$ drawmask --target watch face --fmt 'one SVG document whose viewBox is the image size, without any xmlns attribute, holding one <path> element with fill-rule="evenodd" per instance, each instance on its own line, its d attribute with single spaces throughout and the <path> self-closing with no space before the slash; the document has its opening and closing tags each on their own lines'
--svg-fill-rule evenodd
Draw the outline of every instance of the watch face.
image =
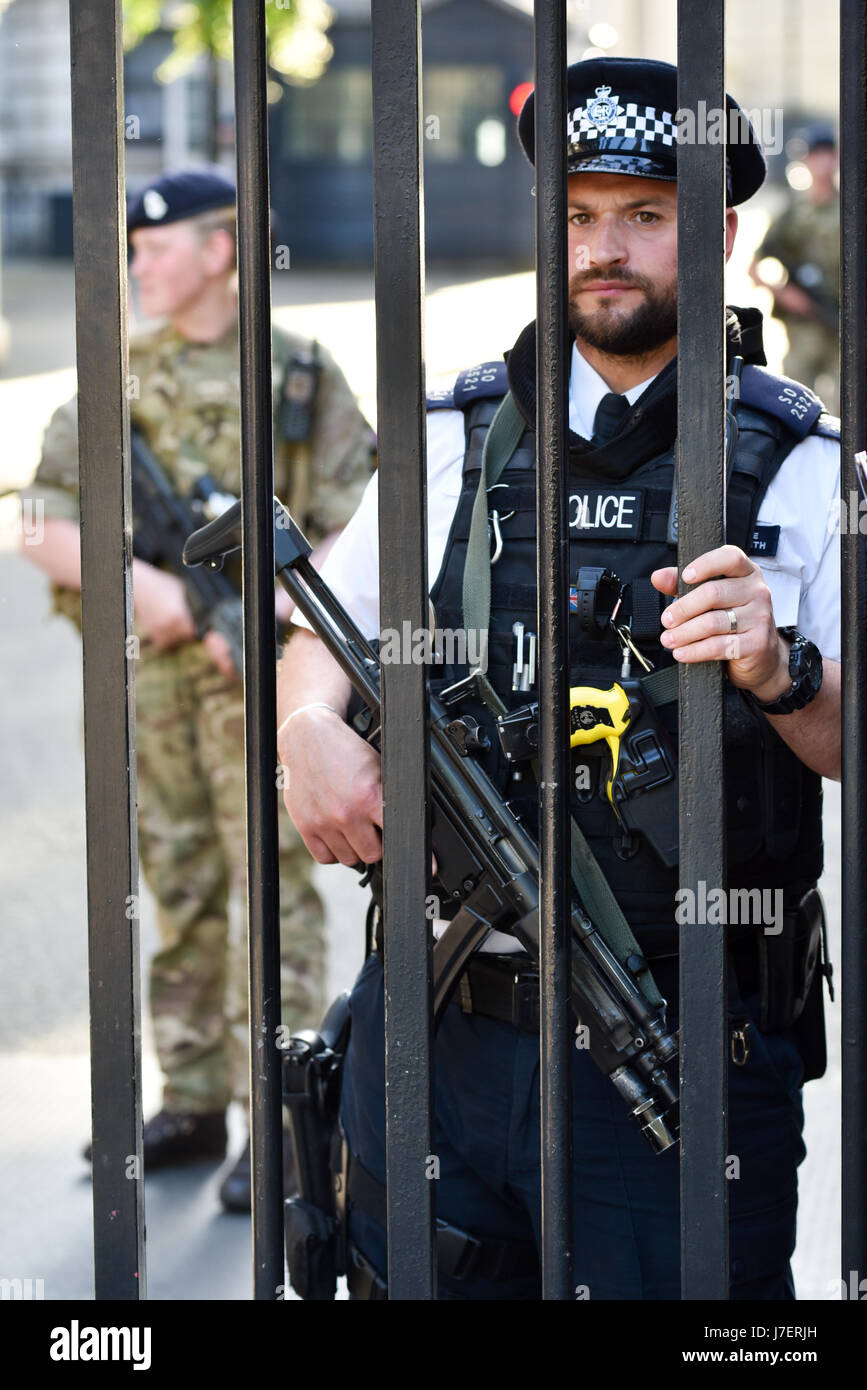
<svg viewBox="0 0 867 1390">
<path fill-rule="evenodd" d="M 811 663 L 810 671 L 808 679 L 808 684 L 813 693 L 816 694 L 821 687 L 823 675 L 823 668 L 820 656 L 818 659 Z"/>
<path fill-rule="evenodd" d="M 779 633 L 790 640 L 789 671 L 792 682 L 790 690 L 771 703 L 756 702 L 758 708 L 766 713 L 775 714 L 789 713 L 803 708 L 815 697 L 822 685 L 823 671 L 822 657 L 815 645 L 793 627 L 778 628 Z"/>
<path fill-rule="evenodd" d="M 799 633 L 795 633 L 789 660 L 789 671 L 793 681 L 792 696 L 814 696 L 821 687 L 823 672 L 822 658 L 816 646 Z"/>
</svg>

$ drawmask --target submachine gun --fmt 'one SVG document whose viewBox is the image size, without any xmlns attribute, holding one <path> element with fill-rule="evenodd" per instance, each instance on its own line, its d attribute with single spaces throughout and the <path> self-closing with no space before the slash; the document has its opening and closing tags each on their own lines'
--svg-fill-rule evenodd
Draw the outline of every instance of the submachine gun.
<svg viewBox="0 0 867 1390">
<path fill-rule="evenodd" d="M 134 554 L 149 563 L 162 564 L 183 581 L 199 636 L 212 629 L 226 637 L 235 669 L 241 674 L 243 663 L 242 603 L 239 591 L 226 574 L 205 568 L 191 569 L 183 564 L 184 543 L 192 533 L 233 505 L 239 505 L 234 497 L 223 492 L 208 474 L 198 479 L 189 497 L 182 497 L 175 492 L 141 433 L 134 429 L 131 433 L 131 476 L 134 523 Z"/>
<path fill-rule="evenodd" d="M 474 694 L 472 679 L 453 689 L 449 704 L 431 695 L 431 749 L 432 843 L 440 886 L 457 911 L 434 947 L 434 1012 L 438 1020 L 469 958 L 492 929 L 512 934 L 536 961 L 539 956 L 539 849 L 473 755 L 487 746 L 487 736 L 470 715 L 461 713 L 462 696 Z M 676 1039 L 667 1029 L 664 1003 L 652 1005 L 629 970 L 617 959 L 574 894 L 572 902 L 571 1001 L 576 1020 L 586 1028 L 590 1054 L 623 1098 L 655 1152 L 663 1152 L 678 1143 L 678 1091 L 668 1071 L 677 1057 Z M 380 731 L 380 668 L 377 654 L 308 560 L 312 549 L 286 509 L 275 499 L 275 566 L 278 577 L 363 700 L 370 714 L 365 737 L 378 748 Z M 185 563 L 220 567 L 224 555 L 240 546 L 240 507 L 239 503 L 188 540 Z"/>
</svg>

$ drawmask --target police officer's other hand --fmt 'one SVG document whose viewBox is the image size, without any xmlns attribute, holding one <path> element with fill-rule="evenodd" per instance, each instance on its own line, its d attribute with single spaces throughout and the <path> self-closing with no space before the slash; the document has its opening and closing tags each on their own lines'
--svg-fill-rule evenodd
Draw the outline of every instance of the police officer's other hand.
<svg viewBox="0 0 867 1390">
<path fill-rule="evenodd" d="M 240 681 L 240 676 L 235 666 L 228 641 L 223 634 L 209 629 L 202 639 L 204 648 L 213 663 L 221 674 L 229 678 L 235 677 Z"/>
<path fill-rule="evenodd" d="M 196 628 L 189 608 L 183 583 L 179 578 L 136 559 L 133 566 L 134 580 L 134 609 L 138 625 L 158 649 L 167 650 L 196 637 Z"/>
<path fill-rule="evenodd" d="M 690 590 L 664 610 L 661 642 L 679 662 L 726 661 L 728 677 L 735 686 L 751 691 L 759 700 L 771 702 L 789 689 L 788 646 L 777 632 L 770 593 L 761 570 L 742 550 L 730 544 L 701 555 L 685 568 L 681 577 Z M 650 578 L 656 588 L 666 595 L 677 595 L 677 569 L 670 567 L 654 571 Z"/>
<path fill-rule="evenodd" d="M 302 710 L 282 726 L 278 736 L 278 751 L 284 774 L 284 799 L 287 810 L 315 861 L 325 864 L 338 862 L 348 865 L 377 862 L 382 856 L 382 795 L 380 755 L 333 711 L 319 707 Z"/>
</svg>

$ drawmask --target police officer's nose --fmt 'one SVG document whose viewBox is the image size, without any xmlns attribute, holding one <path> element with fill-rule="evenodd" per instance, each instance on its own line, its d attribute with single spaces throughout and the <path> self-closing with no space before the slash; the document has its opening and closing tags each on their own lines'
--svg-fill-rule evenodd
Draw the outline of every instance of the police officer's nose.
<svg viewBox="0 0 867 1390">
<path fill-rule="evenodd" d="M 591 230 L 587 240 L 590 266 L 602 267 L 622 264 L 627 258 L 626 244 L 621 229 L 615 220 L 602 216 Z"/>
</svg>

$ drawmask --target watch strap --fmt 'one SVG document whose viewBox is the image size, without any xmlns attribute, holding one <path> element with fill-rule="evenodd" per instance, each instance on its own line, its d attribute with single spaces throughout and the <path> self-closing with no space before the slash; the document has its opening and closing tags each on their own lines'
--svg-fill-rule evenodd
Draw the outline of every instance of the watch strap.
<svg viewBox="0 0 867 1390">
<path fill-rule="evenodd" d="M 822 679 L 821 655 L 815 645 L 793 626 L 778 627 L 779 634 L 789 639 L 791 643 L 789 670 L 792 680 L 789 690 L 772 702 L 762 702 L 749 692 L 745 692 L 749 703 L 763 714 L 779 715 L 794 712 L 804 707 L 813 700 L 821 687 Z M 801 669 L 802 657 L 811 653 L 818 664 L 818 681 L 814 684 L 810 682 L 808 669 Z"/>
</svg>

